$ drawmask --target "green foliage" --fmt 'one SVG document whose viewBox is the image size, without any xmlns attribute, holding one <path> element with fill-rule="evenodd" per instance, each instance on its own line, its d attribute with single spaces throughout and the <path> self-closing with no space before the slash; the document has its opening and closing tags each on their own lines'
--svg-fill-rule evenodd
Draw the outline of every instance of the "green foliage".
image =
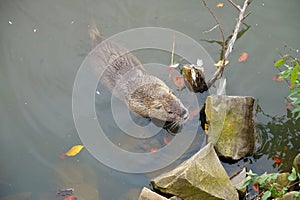
<svg viewBox="0 0 300 200">
<path fill-rule="evenodd" d="M 288 84 L 290 89 L 290 93 L 287 98 L 294 107 L 295 108 L 291 111 L 296 115 L 296 119 L 300 118 L 300 81 L 299 77 L 300 71 L 300 59 L 294 57 L 288 54 L 281 56 L 281 58 L 274 63 L 274 66 L 278 68 L 281 71 L 279 75 L 280 75 L 279 78 L 284 79 L 285 79 Z"/>
<path fill-rule="evenodd" d="M 285 194 L 294 186 L 298 184 L 300 187 L 300 174 L 296 172 L 295 168 L 293 168 L 287 179 L 288 179 L 288 184 L 286 185 L 280 185 L 277 181 L 277 180 L 279 173 L 275 173 L 269 174 L 265 173 L 261 175 L 254 174 L 250 169 L 247 173 L 247 175 L 243 184 L 242 188 L 246 188 L 250 183 L 252 183 L 254 189 L 260 192 L 256 198 L 255 199 L 267 200 L 269 198 L 277 198 L 281 197 Z M 300 192 L 297 192 L 295 196 L 295 197 L 300 196 Z"/>
</svg>

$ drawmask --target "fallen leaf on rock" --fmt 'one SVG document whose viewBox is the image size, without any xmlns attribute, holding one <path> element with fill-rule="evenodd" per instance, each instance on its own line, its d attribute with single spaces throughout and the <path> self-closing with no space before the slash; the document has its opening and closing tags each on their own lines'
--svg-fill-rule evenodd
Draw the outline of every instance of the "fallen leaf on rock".
<svg viewBox="0 0 300 200">
<path fill-rule="evenodd" d="M 281 159 L 278 157 L 274 157 L 273 159 L 276 164 L 278 164 L 282 163 Z"/>
<path fill-rule="evenodd" d="M 85 147 L 82 145 L 76 145 L 74 146 L 63 155 L 67 156 L 75 156 Z"/>
<path fill-rule="evenodd" d="M 274 81 L 283 81 L 284 79 L 279 76 L 281 75 L 278 74 L 274 75 L 275 76 L 271 79 Z"/>
<path fill-rule="evenodd" d="M 238 60 L 238 62 L 245 62 L 248 58 L 249 57 L 248 53 L 244 52 L 242 52 L 239 57 Z"/>
<path fill-rule="evenodd" d="M 149 151 L 153 152 L 157 152 L 157 148 L 151 148 L 151 150 Z"/>
<path fill-rule="evenodd" d="M 216 6 L 218 8 L 222 8 L 224 5 L 224 3 L 217 3 Z"/>
<path fill-rule="evenodd" d="M 210 125 L 205 123 L 205 133 L 208 134 L 209 126 Z"/>
<path fill-rule="evenodd" d="M 183 76 L 174 76 L 173 79 L 174 84 L 178 87 L 183 87 L 184 85 L 184 81 Z"/>
</svg>

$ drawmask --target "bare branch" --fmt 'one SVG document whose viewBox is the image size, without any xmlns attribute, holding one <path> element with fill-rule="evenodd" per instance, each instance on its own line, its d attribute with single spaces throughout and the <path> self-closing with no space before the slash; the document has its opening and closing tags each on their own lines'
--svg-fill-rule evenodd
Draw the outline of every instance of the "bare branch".
<svg viewBox="0 0 300 200">
<path fill-rule="evenodd" d="M 226 51 L 222 57 L 222 64 L 216 71 L 213 76 L 208 82 L 207 85 L 209 89 L 215 82 L 219 77 L 221 77 L 224 70 L 225 65 L 225 61 L 226 61 L 229 55 L 232 51 L 234 44 L 237 38 L 238 33 L 241 26 L 242 22 L 249 14 L 245 15 L 245 10 L 246 12 L 247 6 L 253 1 L 251 0 L 245 0 L 242 9 L 231 0 L 228 0 L 234 7 L 239 8 L 239 16 L 233 33 L 232 37 L 228 43 L 226 48 L 225 46 L 225 42 L 223 30 L 220 28 L 219 27 L 222 37 L 222 41 L 224 41 L 224 45 L 223 50 L 227 49 L 226 50 Z M 210 9 L 209 9 L 204 0 L 203 1 L 204 5 L 208 8 L 211 13 L 211 14 L 215 19 L 216 21 L 216 17 L 215 16 Z M 219 23 L 219 21 L 216 22 Z"/>
</svg>

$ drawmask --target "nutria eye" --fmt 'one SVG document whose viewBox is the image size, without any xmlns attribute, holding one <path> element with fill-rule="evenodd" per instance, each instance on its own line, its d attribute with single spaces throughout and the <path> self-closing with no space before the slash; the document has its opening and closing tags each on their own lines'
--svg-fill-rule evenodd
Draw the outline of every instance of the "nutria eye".
<svg viewBox="0 0 300 200">
<path fill-rule="evenodd" d="M 160 104 L 157 105 L 153 108 L 158 109 L 159 109 L 163 106 Z"/>
</svg>

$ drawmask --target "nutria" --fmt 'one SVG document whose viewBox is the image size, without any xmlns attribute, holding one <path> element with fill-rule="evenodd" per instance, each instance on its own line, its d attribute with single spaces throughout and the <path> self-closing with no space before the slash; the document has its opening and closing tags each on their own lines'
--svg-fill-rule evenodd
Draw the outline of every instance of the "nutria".
<svg viewBox="0 0 300 200">
<path fill-rule="evenodd" d="M 171 91 L 169 87 L 160 79 L 147 73 L 138 59 L 126 49 L 110 41 L 104 39 L 100 34 L 96 27 L 94 27 L 89 30 L 94 50 L 90 53 L 90 62 L 92 67 L 100 77 L 100 82 L 109 89 L 112 93 L 125 102 L 129 109 L 134 112 L 143 117 L 150 118 L 154 118 L 165 121 L 174 122 L 174 124 L 181 125 L 188 119 L 189 113 L 185 106 L 181 102 Z"/>
</svg>

